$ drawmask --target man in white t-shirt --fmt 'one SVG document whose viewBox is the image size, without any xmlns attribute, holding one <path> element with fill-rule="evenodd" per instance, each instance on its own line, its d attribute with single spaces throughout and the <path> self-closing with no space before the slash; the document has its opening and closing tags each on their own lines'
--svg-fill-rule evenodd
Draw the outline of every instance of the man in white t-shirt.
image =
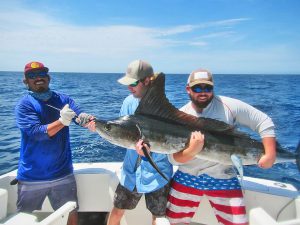
<svg viewBox="0 0 300 225">
<path fill-rule="evenodd" d="M 209 200 L 219 224 L 244 225 L 248 224 L 243 195 L 240 184 L 232 167 L 218 163 L 196 158 L 195 155 L 202 149 L 205 137 L 199 135 L 191 140 L 190 146 L 187 149 L 169 156 L 169 159 L 172 164 L 180 166 L 174 176 L 167 206 L 167 216 L 171 224 L 189 224 L 202 199 L 205 194 Z M 258 162 L 258 166 L 262 168 L 270 168 L 275 161 L 276 155 L 276 142 L 275 138 L 274 125 L 270 117 L 250 105 L 239 100 L 227 97 L 213 95 L 214 84 L 212 74 L 207 70 L 203 69 L 198 69 L 190 74 L 186 88 L 191 100 L 180 110 L 198 117 L 206 117 L 222 121 L 232 125 L 239 125 L 247 127 L 257 132 L 261 137 L 265 152 Z M 193 145 L 193 141 L 198 144 Z"/>
</svg>

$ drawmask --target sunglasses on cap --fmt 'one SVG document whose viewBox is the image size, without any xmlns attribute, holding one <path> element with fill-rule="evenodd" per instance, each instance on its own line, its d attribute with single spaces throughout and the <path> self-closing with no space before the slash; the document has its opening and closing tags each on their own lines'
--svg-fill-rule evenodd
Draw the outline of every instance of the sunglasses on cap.
<svg viewBox="0 0 300 225">
<path fill-rule="evenodd" d="M 45 71 L 33 71 L 35 72 L 30 72 L 26 73 L 26 77 L 30 79 L 36 79 L 38 77 L 44 77 L 48 76 L 48 73 Z"/>
<path fill-rule="evenodd" d="M 129 85 L 131 87 L 135 87 L 139 84 L 140 80 L 137 80 L 137 81 Z"/>
<path fill-rule="evenodd" d="M 203 86 L 197 85 L 195 85 L 191 87 L 191 90 L 196 93 L 200 93 L 202 92 L 207 93 L 211 93 L 213 90 L 213 86 L 207 85 Z"/>
</svg>

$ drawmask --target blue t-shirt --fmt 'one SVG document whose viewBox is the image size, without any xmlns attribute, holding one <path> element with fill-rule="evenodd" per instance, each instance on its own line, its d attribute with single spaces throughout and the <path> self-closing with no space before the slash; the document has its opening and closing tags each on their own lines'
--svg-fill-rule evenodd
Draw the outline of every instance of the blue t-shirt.
<svg viewBox="0 0 300 225">
<path fill-rule="evenodd" d="M 137 160 L 139 155 L 137 154 L 136 150 L 127 149 L 122 168 L 120 184 L 132 191 L 135 187 L 139 193 L 147 193 L 152 192 L 161 188 L 168 183 L 152 166 L 149 162 L 142 157 L 141 163 L 136 167 Z M 168 160 L 167 155 L 152 152 L 151 155 L 154 161 L 163 174 L 169 179 L 171 179 L 173 172 L 173 167 Z M 129 95 L 124 101 L 120 111 L 120 116 L 133 115 L 139 103 L 139 99 L 135 98 L 133 95 Z"/>
<path fill-rule="evenodd" d="M 46 104 L 52 105 L 57 108 L 62 109 L 67 103 L 74 110 L 77 115 L 81 113 L 80 109 L 71 98 L 65 95 L 53 92 L 52 97 L 47 101 L 41 101 L 28 94 L 23 97 L 18 103 L 15 108 L 16 122 L 21 132 L 21 143 L 19 164 L 17 176 L 17 180 L 28 181 L 46 181 L 56 179 L 67 175 L 73 173 L 69 133 L 69 127 L 65 127 L 52 137 L 49 137 L 47 133 L 47 125 L 59 119 L 60 115 L 59 111 L 48 106 Z"/>
</svg>

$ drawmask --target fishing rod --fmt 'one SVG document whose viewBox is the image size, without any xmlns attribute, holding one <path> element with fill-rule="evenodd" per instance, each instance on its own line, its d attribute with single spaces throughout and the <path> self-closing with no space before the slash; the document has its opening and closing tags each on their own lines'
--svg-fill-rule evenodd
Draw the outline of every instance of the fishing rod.
<svg viewBox="0 0 300 225">
<path fill-rule="evenodd" d="M 57 110 L 57 111 L 61 111 L 62 110 L 49 104 L 44 104 L 47 106 Z"/>
<path fill-rule="evenodd" d="M 62 110 L 49 104 L 45 104 L 45 105 L 58 111 L 60 111 Z M 78 116 L 76 113 L 74 118 L 78 118 Z"/>
</svg>

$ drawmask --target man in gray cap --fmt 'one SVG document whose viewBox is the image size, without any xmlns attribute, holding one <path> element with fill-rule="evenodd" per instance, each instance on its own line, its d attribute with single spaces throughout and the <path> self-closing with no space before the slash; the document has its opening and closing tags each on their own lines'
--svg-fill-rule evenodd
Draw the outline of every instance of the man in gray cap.
<svg viewBox="0 0 300 225">
<path fill-rule="evenodd" d="M 169 196 L 169 201 L 167 207 L 167 216 L 171 224 L 189 224 L 202 199 L 205 194 L 212 206 L 217 219 L 220 224 L 244 225 L 248 224 L 243 196 L 239 182 L 233 169 L 229 166 L 214 162 L 197 158 L 194 156 L 202 149 L 205 137 L 203 139 L 200 134 L 198 146 L 187 148 L 181 152 L 175 153 L 169 157 L 172 164 L 179 166 L 173 178 L 172 185 Z M 187 82 L 186 89 L 191 101 L 181 108 L 182 111 L 197 117 L 203 117 L 210 118 L 225 122 L 231 125 L 238 125 L 245 126 L 255 131 L 261 136 L 265 152 L 258 162 L 258 166 L 265 168 L 270 168 L 274 163 L 276 156 L 276 142 L 275 138 L 274 125 L 271 119 L 264 113 L 246 103 L 239 100 L 223 96 L 218 96 L 214 94 L 214 83 L 212 73 L 204 69 L 199 69 L 192 72 L 189 77 Z"/>
<path fill-rule="evenodd" d="M 110 214 L 107 225 L 119 225 L 120 221 L 126 210 L 134 209 L 138 203 L 143 194 L 145 194 L 147 208 L 152 213 L 152 224 L 155 225 L 157 217 L 163 217 L 165 214 L 167 200 L 167 196 L 169 192 L 169 182 L 164 179 L 152 166 L 143 154 L 142 147 L 149 149 L 147 145 L 143 143 L 143 140 L 139 140 L 136 145 L 136 150 L 128 149 L 125 156 L 122 169 L 120 182 L 115 192 L 114 202 L 114 206 Z M 130 115 L 134 113 L 139 104 L 140 99 L 142 98 L 151 84 L 151 79 L 154 74 L 152 66 L 147 62 L 140 60 L 135 60 L 129 64 L 125 75 L 117 81 L 124 85 L 126 85 L 131 93 L 123 102 L 120 112 L 120 116 Z M 165 154 L 154 153 L 150 153 L 154 161 L 162 173 L 170 180 L 173 173 L 173 168 Z"/>
</svg>

